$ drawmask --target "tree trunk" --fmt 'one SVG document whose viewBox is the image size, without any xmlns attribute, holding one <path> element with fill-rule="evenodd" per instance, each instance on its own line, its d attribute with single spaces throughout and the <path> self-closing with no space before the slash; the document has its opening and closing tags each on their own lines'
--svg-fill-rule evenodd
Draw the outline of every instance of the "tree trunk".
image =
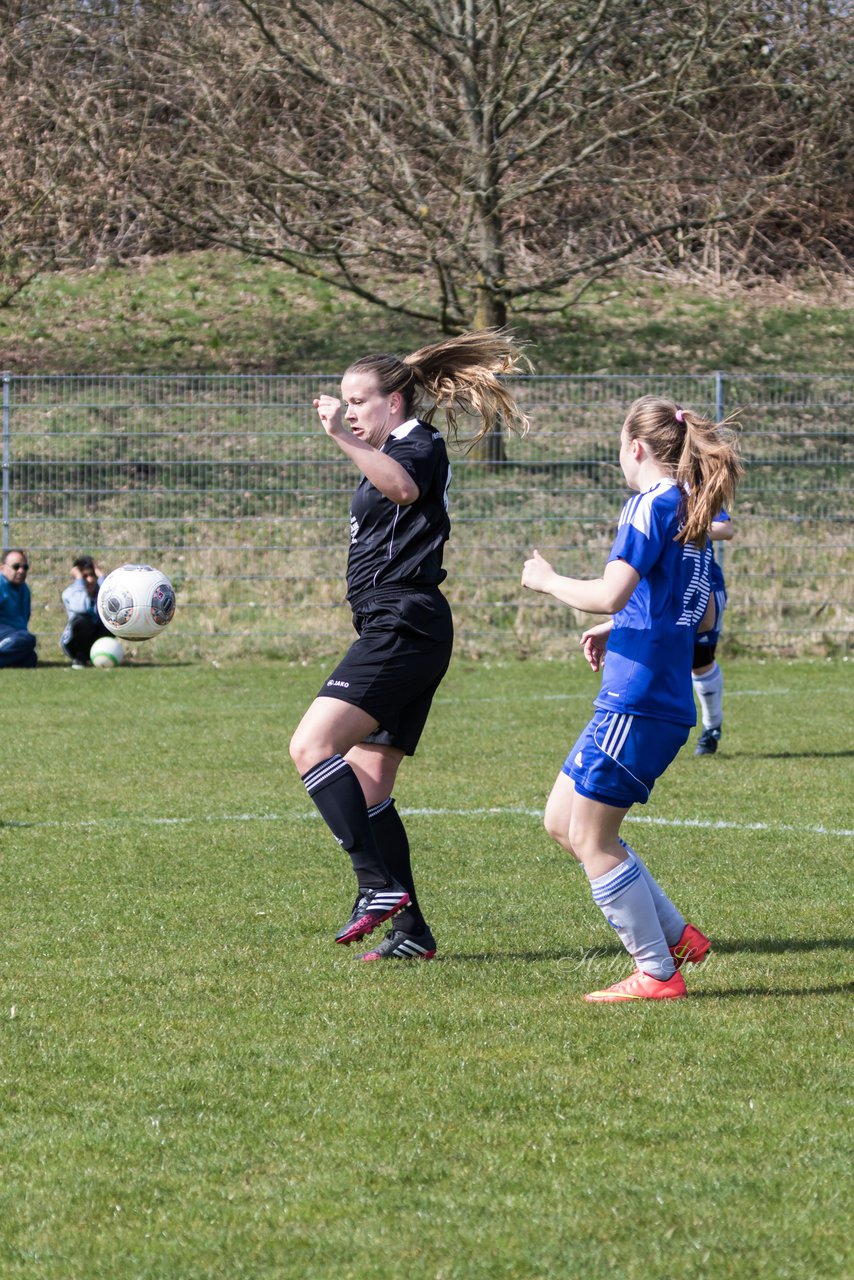
<svg viewBox="0 0 854 1280">
<path fill-rule="evenodd" d="M 496 152 L 491 138 L 487 137 L 483 141 L 484 153 L 480 182 L 480 193 L 475 203 L 475 215 L 479 225 L 480 268 L 476 279 L 474 329 L 502 328 L 507 324 L 508 312 L 506 293 L 506 257 L 504 249 L 504 231 L 501 216 L 495 206 L 500 188 L 496 170 Z M 499 419 L 491 432 L 480 441 L 473 451 L 473 456 L 491 464 L 505 462 L 504 436 L 502 424 Z"/>
<path fill-rule="evenodd" d="M 474 327 L 478 330 L 483 328 L 504 327 L 507 321 L 507 307 L 506 300 L 500 289 L 496 289 L 493 283 L 485 281 L 482 274 L 478 285 Z M 481 440 L 472 450 L 472 457 L 489 464 L 503 463 L 506 459 L 503 426 L 499 418 L 492 431 Z"/>
</svg>

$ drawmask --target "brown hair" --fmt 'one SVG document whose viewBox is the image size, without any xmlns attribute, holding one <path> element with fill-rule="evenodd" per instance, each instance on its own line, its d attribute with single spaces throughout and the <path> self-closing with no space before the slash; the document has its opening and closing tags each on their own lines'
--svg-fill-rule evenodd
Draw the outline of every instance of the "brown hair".
<svg viewBox="0 0 854 1280">
<path fill-rule="evenodd" d="M 684 516 L 678 539 L 682 543 L 704 541 L 712 523 L 723 508 L 731 508 L 737 484 L 744 471 L 738 456 L 738 437 L 730 418 L 718 424 L 670 401 L 645 395 L 630 406 L 624 425 L 628 438 L 643 440 L 659 463 L 670 468 L 674 477 L 684 490 Z"/>
<path fill-rule="evenodd" d="M 425 347 L 403 358 L 382 354 L 362 357 L 349 366 L 346 372 L 372 372 L 376 375 L 380 392 L 387 396 L 398 390 L 402 395 L 404 410 L 408 415 L 416 411 L 422 420 L 430 423 L 438 410 L 445 412 L 449 437 L 459 443 L 458 414 L 473 415 L 481 419 L 481 427 L 467 443 L 470 447 L 500 423 L 519 434 L 527 432 L 530 423 L 501 379 L 531 366 L 507 330 L 488 329 L 453 337 Z"/>
</svg>

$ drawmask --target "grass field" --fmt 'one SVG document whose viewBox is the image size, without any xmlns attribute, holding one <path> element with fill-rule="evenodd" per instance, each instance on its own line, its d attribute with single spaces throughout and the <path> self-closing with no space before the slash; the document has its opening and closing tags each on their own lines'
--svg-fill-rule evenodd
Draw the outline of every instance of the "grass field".
<svg viewBox="0 0 854 1280">
<path fill-rule="evenodd" d="M 366 333 L 374 350 L 410 351 L 439 336 L 422 322 L 394 315 L 271 263 L 250 260 L 235 252 L 215 250 L 141 260 L 137 265 L 48 273 L 38 278 L 6 308 L 0 307 L 0 369 L 18 373 L 120 373 L 190 371 L 336 372 L 361 352 Z M 607 277 L 561 313 L 512 317 L 514 330 L 529 343 L 535 367 L 541 373 L 701 372 L 714 371 L 840 373 L 851 368 L 854 321 L 850 280 L 794 280 L 787 285 L 768 281 L 756 288 L 636 274 Z"/>
<path fill-rule="evenodd" d="M 816 1280 L 850 1275 L 846 1020 L 850 1012 L 852 665 L 844 660 L 727 664 L 724 741 L 717 757 L 695 760 L 688 747 L 624 831 L 680 905 L 715 941 L 711 959 L 687 975 L 691 999 L 668 1006 L 586 1006 L 580 995 L 630 969 L 574 867 L 546 838 L 537 816 L 565 752 L 588 715 L 596 681 L 576 657 L 566 662 L 456 663 L 443 686 L 418 755 L 398 785 L 441 958 L 431 964 L 364 965 L 330 940 L 352 903 L 347 862 L 317 818 L 287 760 L 288 733 L 320 682 L 321 667 L 286 663 L 2 671 L 5 760 L 0 807 L 4 915 L 0 1039 L 4 1176 L 0 1188 L 0 1272 L 6 1280 L 195 1280 L 206 1277 L 300 1280 L 403 1276 L 416 1280 L 692 1280 Z"/>
</svg>

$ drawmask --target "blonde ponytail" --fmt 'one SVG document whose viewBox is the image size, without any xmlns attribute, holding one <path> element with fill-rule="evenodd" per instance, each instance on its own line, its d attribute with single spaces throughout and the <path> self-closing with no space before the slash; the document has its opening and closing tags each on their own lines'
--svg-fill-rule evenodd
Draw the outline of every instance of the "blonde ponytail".
<svg viewBox="0 0 854 1280">
<path fill-rule="evenodd" d="M 398 390 L 402 394 L 405 412 L 418 414 L 424 421 L 431 422 L 438 411 L 446 416 L 449 438 L 459 444 L 459 415 L 480 418 L 480 428 L 464 442 L 470 447 L 500 425 L 521 435 L 528 430 L 529 422 L 502 379 L 531 368 L 530 364 L 510 334 L 506 330 L 488 329 L 460 335 L 424 347 L 402 359 L 388 355 L 366 356 L 353 363 L 346 372 L 372 372 L 376 374 L 380 392 L 387 396 Z"/>
<path fill-rule="evenodd" d="M 716 424 L 684 410 L 686 427 L 684 444 L 677 468 L 676 477 L 686 490 L 685 519 L 678 538 L 682 542 L 704 542 L 712 523 L 722 509 L 732 507 L 737 484 L 743 473 L 743 468 L 738 458 L 738 436 L 728 422 Z"/>
</svg>

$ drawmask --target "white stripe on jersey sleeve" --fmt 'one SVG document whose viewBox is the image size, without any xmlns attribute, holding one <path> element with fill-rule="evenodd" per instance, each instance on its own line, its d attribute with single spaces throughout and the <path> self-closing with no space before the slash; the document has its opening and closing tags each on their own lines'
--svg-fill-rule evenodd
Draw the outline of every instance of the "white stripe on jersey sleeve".
<svg viewBox="0 0 854 1280">
<path fill-rule="evenodd" d="M 619 520 L 618 527 L 630 524 L 645 536 L 649 537 L 651 526 L 651 514 L 653 501 L 656 495 L 666 489 L 674 486 L 677 482 L 671 479 L 664 479 L 659 481 L 648 490 L 630 499 L 624 506 Z"/>
</svg>

